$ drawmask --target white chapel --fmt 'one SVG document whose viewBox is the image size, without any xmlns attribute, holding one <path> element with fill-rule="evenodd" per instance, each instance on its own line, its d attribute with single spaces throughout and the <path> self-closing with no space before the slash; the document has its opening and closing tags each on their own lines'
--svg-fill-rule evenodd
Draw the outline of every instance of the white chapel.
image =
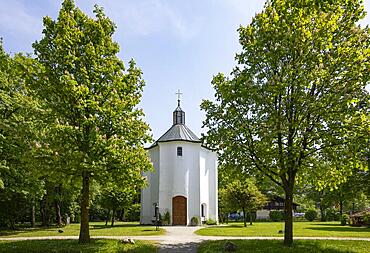
<svg viewBox="0 0 370 253">
<path fill-rule="evenodd" d="M 152 224 L 155 220 L 155 205 L 158 206 L 159 213 L 163 216 L 165 212 L 169 212 L 171 220 L 170 224 L 175 225 L 190 225 L 191 217 L 197 217 L 199 221 L 204 221 L 210 219 L 218 221 L 218 198 L 217 157 L 216 153 L 203 146 L 200 140 L 185 124 L 185 113 L 180 106 L 180 99 L 178 99 L 178 105 L 173 114 L 173 123 L 169 130 L 162 135 L 156 142 L 147 149 L 155 170 L 144 174 L 147 178 L 148 186 L 141 191 L 141 207 L 140 220 L 141 224 Z"/>
</svg>

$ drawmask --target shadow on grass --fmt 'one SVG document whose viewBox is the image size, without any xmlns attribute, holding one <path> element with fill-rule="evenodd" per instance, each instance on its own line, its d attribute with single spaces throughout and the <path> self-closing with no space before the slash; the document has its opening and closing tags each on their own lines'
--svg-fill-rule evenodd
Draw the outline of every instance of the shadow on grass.
<svg viewBox="0 0 370 253">
<path fill-rule="evenodd" d="M 140 227 L 143 225 L 135 224 L 119 224 L 115 225 L 112 227 L 109 225 L 105 226 L 107 225 L 101 224 L 93 224 L 95 225 L 90 225 L 90 227 L 92 227 L 94 229 L 114 228 L 127 227 Z"/>
<path fill-rule="evenodd" d="M 31 233 L 40 231 L 44 231 L 46 230 L 52 233 L 53 232 L 55 231 L 56 234 L 54 235 L 60 235 L 57 231 L 61 229 L 61 230 L 65 229 L 62 227 L 52 226 L 50 227 L 43 227 L 27 228 L 23 228 L 11 230 L 7 229 L 0 230 L 0 236 L 6 236 L 24 234 Z"/>
<path fill-rule="evenodd" d="M 284 246 L 282 240 L 233 240 L 231 241 L 237 245 L 237 252 L 241 253 L 252 252 L 287 253 L 285 252 L 304 253 L 316 253 L 320 252 L 327 253 L 345 253 L 366 252 L 366 242 L 357 242 L 325 241 L 305 241 L 301 240 L 299 241 L 295 241 L 293 247 L 289 248 Z M 200 244 L 198 248 L 198 253 L 225 252 L 224 248 L 226 241 L 222 240 L 223 241 L 206 241 Z"/>
<path fill-rule="evenodd" d="M 364 232 L 368 233 L 370 232 L 370 228 L 362 227 L 357 227 L 339 226 L 338 227 L 332 226 L 327 226 L 325 227 L 307 227 L 306 229 L 312 230 L 323 231 L 343 232 L 353 232 L 360 233 Z"/>
<path fill-rule="evenodd" d="M 32 253 L 41 252 L 66 253 L 69 252 L 73 253 L 88 252 L 86 253 L 95 252 L 116 252 L 145 253 L 156 252 L 157 247 L 154 244 L 138 242 L 134 245 L 128 244 L 124 244 L 119 241 L 115 240 L 91 240 L 90 243 L 84 244 L 79 244 L 77 240 L 27 240 L 25 241 L 0 241 L 0 253 L 5 252 L 15 253 L 16 252 L 28 252 Z"/>
</svg>

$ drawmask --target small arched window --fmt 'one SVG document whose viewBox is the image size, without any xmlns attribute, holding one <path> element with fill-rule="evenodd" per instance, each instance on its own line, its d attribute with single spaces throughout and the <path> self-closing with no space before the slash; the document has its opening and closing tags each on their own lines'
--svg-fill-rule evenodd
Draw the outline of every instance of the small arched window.
<svg viewBox="0 0 370 253">
<path fill-rule="evenodd" d="M 177 156 L 182 156 L 182 147 L 177 147 Z"/>
</svg>

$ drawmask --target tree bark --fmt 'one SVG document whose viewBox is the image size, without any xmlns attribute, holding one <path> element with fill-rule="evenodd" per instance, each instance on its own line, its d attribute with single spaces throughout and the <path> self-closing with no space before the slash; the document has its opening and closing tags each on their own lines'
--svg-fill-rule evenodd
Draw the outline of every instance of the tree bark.
<svg viewBox="0 0 370 253">
<path fill-rule="evenodd" d="M 340 213 L 340 217 L 342 217 L 343 213 L 343 200 L 340 200 L 339 204 L 340 206 L 340 211 L 339 209 Z"/>
<path fill-rule="evenodd" d="M 252 212 L 250 210 L 249 215 L 250 221 L 250 225 L 253 225 L 252 220 Z"/>
<path fill-rule="evenodd" d="M 114 225 L 115 216 L 115 212 L 116 212 L 114 208 L 113 208 L 112 212 L 111 223 L 111 227 L 115 226 Z"/>
<path fill-rule="evenodd" d="M 57 196 L 54 200 L 55 211 L 56 217 L 56 222 L 58 226 L 62 226 L 62 218 L 60 204 L 60 200 L 59 202 L 60 196 L 61 187 L 60 185 L 56 187 L 55 186 L 56 196 Z"/>
<path fill-rule="evenodd" d="M 320 214 L 321 218 L 320 219 L 321 221 L 325 221 L 326 219 L 325 220 L 325 215 L 323 207 L 322 206 L 320 202 Z"/>
<path fill-rule="evenodd" d="M 243 213 L 244 227 L 248 226 L 246 224 L 246 215 L 245 208 L 242 208 L 243 212 Z"/>
<path fill-rule="evenodd" d="M 56 199 L 55 201 L 55 206 L 56 218 L 56 222 L 58 226 L 62 226 L 62 221 L 61 210 L 59 202 Z"/>
<path fill-rule="evenodd" d="M 122 208 L 120 214 L 120 221 L 124 221 L 124 218 L 125 212 L 124 208 Z"/>
<path fill-rule="evenodd" d="M 31 227 L 34 228 L 35 226 L 35 202 L 36 201 L 32 200 L 31 215 Z"/>
<path fill-rule="evenodd" d="M 88 172 L 84 171 L 83 170 L 82 175 L 83 181 L 81 205 L 81 222 L 80 226 L 79 243 L 87 243 L 90 241 L 89 228 L 89 195 L 90 189 L 89 191 L 90 181 L 90 175 Z"/>
<path fill-rule="evenodd" d="M 284 245 L 290 247 L 293 245 L 293 213 L 292 215 L 293 209 L 293 188 L 291 183 L 289 186 L 284 187 L 285 195 L 284 212 L 285 210 L 285 220 L 284 239 Z"/>
<path fill-rule="evenodd" d="M 44 226 L 50 226 L 50 221 L 49 204 L 49 193 L 47 189 L 46 192 L 42 199 L 40 203 L 40 207 L 41 221 L 41 225 Z"/>
<path fill-rule="evenodd" d="M 109 220 L 110 210 L 111 209 L 108 209 L 106 215 L 106 217 L 105 222 L 106 220 L 105 226 L 107 226 Z"/>
</svg>

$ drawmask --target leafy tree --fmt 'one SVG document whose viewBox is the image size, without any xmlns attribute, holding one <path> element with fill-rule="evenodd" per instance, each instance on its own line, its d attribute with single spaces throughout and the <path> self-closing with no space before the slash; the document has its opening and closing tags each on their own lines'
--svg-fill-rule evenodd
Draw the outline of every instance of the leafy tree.
<svg viewBox="0 0 370 253">
<path fill-rule="evenodd" d="M 130 187 L 126 187 L 121 190 L 117 185 L 113 184 L 105 184 L 100 194 L 99 198 L 99 202 L 101 206 L 107 210 L 107 214 L 106 218 L 107 222 L 109 217 L 110 211 L 112 211 L 111 220 L 111 227 L 113 227 L 115 218 L 117 213 L 116 213 L 119 208 L 122 212 L 126 209 L 127 210 L 133 203 L 133 201 L 137 193 L 137 189 L 135 189 L 135 186 Z"/>
<path fill-rule="evenodd" d="M 238 64 L 232 73 L 232 77 L 228 78 L 221 74 L 216 75 L 212 82 L 216 92 L 216 102 L 204 101 L 200 107 L 207 112 L 204 124 L 209 130 L 205 140 L 210 147 L 219 150 L 220 160 L 245 172 L 264 175 L 283 188 L 285 195 L 285 214 L 284 245 L 291 246 L 293 242 L 293 222 L 292 213 L 293 193 L 297 181 L 303 182 L 312 181 L 322 175 L 334 186 L 342 181 L 350 168 L 360 166 L 365 167 L 366 158 L 360 155 L 359 149 L 368 138 L 369 132 L 364 131 L 359 119 L 369 113 L 369 95 L 364 88 L 369 81 L 369 35 L 368 28 L 363 29 L 356 24 L 365 15 L 362 0 L 321 1 L 311 0 L 273 0 L 267 2 L 263 11 L 255 16 L 248 26 L 239 28 L 242 52 L 236 56 Z M 330 166 L 321 166 L 324 159 L 330 159 Z"/>
<path fill-rule="evenodd" d="M 32 158 L 28 158 L 32 149 L 32 145 L 36 134 L 35 122 L 37 121 L 38 103 L 32 96 L 31 92 L 26 85 L 22 73 L 22 64 L 33 60 L 27 56 L 18 54 L 12 57 L 5 53 L 2 46 L 2 41 L 0 41 L 0 219 L 7 224 L 3 224 L 15 229 L 15 222 L 20 220 L 24 221 L 25 217 L 31 217 L 31 224 L 34 225 L 34 201 L 42 196 L 42 184 L 35 175 L 36 168 L 31 166 L 29 162 Z"/>
<path fill-rule="evenodd" d="M 76 177 L 82 181 L 81 198 L 81 221 L 79 242 L 84 243 L 90 241 L 89 228 L 89 204 L 90 186 L 92 179 L 99 183 L 108 181 L 124 187 L 134 185 L 139 186 L 144 183 L 144 179 L 141 175 L 141 171 L 151 169 L 151 165 L 142 145 L 150 139 L 147 133 L 149 128 L 142 120 L 143 112 L 137 108 L 144 85 L 141 75 L 141 71 L 135 65 L 134 61 L 130 61 L 129 68 L 125 68 L 123 63 L 117 56 L 119 45 L 111 40 L 116 27 L 111 20 L 105 16 L 101 8 L 95 6 L 95 19 L 89 17 L 76 7 L 72 0 L 65 0 L 62 5 L 57 20 L 53 20 L 49 17 L 44 18 L 44 37 L 33 45 L 37 59 L 42 66 L 34 77 L 32 84 L 38 95 L 44 102 L 49 111 L 50 122 L 46 130 L 48 138 L 41 146 L 42 150 L 48 148 L 51 158 L 63 165 L 54 168 L 62 173 Z"/>
<path fill-rule="evenodd" d="M 252 179 L 236 179 L 228 184 L 225 189 L 223 193 L 224 200 L 226 205 L 231 209 L 241 209 L 243 212 L 244 227 L 246 227 L 246 212 L 248 211 L 250 215 L 250 223 L 252 226 L 252 218 L 251 213 L 255 211 L 266 203 L 267 199 L 265 195 L 260 192 Z"/>
</svg>

